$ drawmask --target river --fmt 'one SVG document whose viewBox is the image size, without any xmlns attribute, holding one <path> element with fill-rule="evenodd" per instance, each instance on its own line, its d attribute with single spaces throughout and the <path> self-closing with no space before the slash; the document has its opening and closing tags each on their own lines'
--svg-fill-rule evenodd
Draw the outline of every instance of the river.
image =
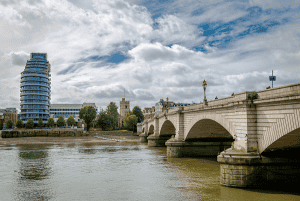
<svg viewBox="0 0 300 201">
<path fill-rule="evenodd" d="M 74 143 L 64 144 L 0 144 L 0 200 L 8 201 L 13 200 L 57 200 L 61 201 L 72 200 L 117 200 L 131 201 L 138 200 L 159 200 L 163 201 L 174 200 L 239 200 L 271 201 L 280 200 L 300 200 L 300 195 L 299 191 L 281 187 L 266 187 L 266 189 L 243 189 L 224 187 L 219 184 L 220 167 L 215 157 L 211 158 L 166 158 L 166 148 L 148 148 L 146 144 L 134 143 L 117 143 L 113 145 L 103 145 L 88 142 L 79 144 Z"/>
</svg>

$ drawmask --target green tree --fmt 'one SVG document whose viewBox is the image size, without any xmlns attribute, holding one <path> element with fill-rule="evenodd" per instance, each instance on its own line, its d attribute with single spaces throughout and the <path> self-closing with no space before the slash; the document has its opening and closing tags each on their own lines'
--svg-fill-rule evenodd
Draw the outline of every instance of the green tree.
<svg viewBox="0 0 300 201">
<path fill-rule="evenodd" d="M 43 119 L 40 117 L 38 120 L 37 127 L 38 127 L 42 128 L 44 126 Z"/>
<path fill-rule="evenodd" d="M 53 118 L 49 118 L 47 122 L 48 127 L 54 127 L 55 123 Z"/>
<path fill-rule="evenodd" d="M 103 129 L 101 130 L 105 130 L 111 127 L 112 127 L 112 120 L 111 116 L 110 116 L 103 111 L 102 113 L 101 111 L 97 120 L 97 126 L 101 128 Z"/>
<path fill-rule="evenodd" d="M 144 120 L 144 116 L 140 107 L 139 106 L 135 106 L 132 111 L 132 112 L 138 119 L 138 123 L 142 122 Z"/>
<path fill-rule="evenodd" d="M 118 106 L 117 108 L 116 103 L 112 102 L 110 102 L 110 103 L 107 107 L 106 112 L 112 119 L 112 126 L 114 130 L 118 125 Z"/>
<path fill-rule="evenodd" d="M 128 112 L 128 114 L 127 112 L 124 118 L 123 116 L 123 125 L 126 129 L 127 128 L 126 125 L 126 121 L 129 120 L 129 116 L 133 115 L 133 113 L 132 112 Z"/>
<path fill-rule="evenodd" d="M 26 128 L 29 129 L 33 129 L 34 125 L 34 123 L 33 119 L 28 119 L 26 124 L 25 125 Z"/>
<path fill-rule="evenodd" d="M 58 127 L 65 126 L 65 122 L 64 117 L 60 116 L 57 121 L 57 125 Z"/>
<path fill-rule="evenodd" d="M 67 122 L 68 126 L 72 126 L 76 125 L 76 122 L 73 116 L 69 116 L 67 120 Z"/>
<path fill-rule="evenodd" d="M 90 106 L 86 106 L 82 108 L 81 107 L 79 114 L 79 118 L 84 120 L 84 121 L 87 125 L 87 132 L 89 129 L 91 124 L 96 117 L 96 111 L 94 107 Z"/>
<path fill-rule="evenodd" d="M 10 128 L 9 129 L 13 127 L 13 122 L 10 118 L 6 123 L 6 128 Z"/>
<path fill-rule="evenodd" d="M 138 121 L 138 118 L 134 115 L 130 115 L 128 118 L 128 120 L 126 120 L 126 124 L 125 124 L 127 128 L 131 130 L 132 128 L 134 134 L 134 128 Z"/>
<path fill-rule="evenodd" d="M 144 120 L 144 116 L 140 107 L 139 106 L 135 106 L 132 111 L 133 114 L 138 118 L 138 122 L 136 123 L 139 123 L 143 121 Z M 134 126 L 134 130 L 137 130 L 137 124 Z"/>
<path fill-rule="evenodd" d="M 18 128 L 22 128 L 24 125 L 22 120 L 20 118 L 16 123 L 16 127 Z"/>
</svg>

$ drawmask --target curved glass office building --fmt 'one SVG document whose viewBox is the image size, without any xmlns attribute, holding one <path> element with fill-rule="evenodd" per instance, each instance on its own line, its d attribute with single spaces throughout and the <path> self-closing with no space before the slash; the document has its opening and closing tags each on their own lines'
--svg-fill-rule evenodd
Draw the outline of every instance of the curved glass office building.
<svg viewBox="0 0 300 201">
<path fill-rule="evenodd" d="M 47 123 L 47 119 L 50 118 L 50 113 L 49 109 L 50 103 L 51 84 L 50 71 L 51 68 L 49 63 L 47 60 L 47 53 L 30 53 L 30 60 L 26 64 L 24 71 L 21 74 L 20 96 L 21 98 L 21 111 L 20 116 L 24 123 L 26 123 L 28 119 L 33 119 L 36 124 L 38 120 L 41 117 L 44 123 Z"/>
</svg>

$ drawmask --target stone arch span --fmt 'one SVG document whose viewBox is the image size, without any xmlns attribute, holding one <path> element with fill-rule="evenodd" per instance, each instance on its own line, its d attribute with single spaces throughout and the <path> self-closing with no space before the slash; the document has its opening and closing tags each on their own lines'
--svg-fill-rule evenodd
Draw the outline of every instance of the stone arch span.
<svg viewBox="0 0 300 201">
<path fill-rule="evenodd" d="M 172 122 L 169 120 L 165 120 L 162 125 L 160 129 L 159 134 L 160 136 L 164 136 L 169 135 L 167 136 L 176 135 L 176 129 L 173 123 L 174 122 Z"/>
<path fill-rule="evenodd" d="M 300 147 L 300 123 L 299 119 L 300 115 L 300 110 L 298 109 L 292 114 L 285 114 L 285 118 L 279 119 L 277 119 L 276 123 L 275 123 L 264 132 L 262 136 L 259 140 L 259 149 L 260 153 L 267 152 L 273 149 L 282 149 L 296 147 Z"/>
<path fill-rule="evenodd" d="M 143 134 L 145 132 L 145 128 L 143 126 L 142 131 Z"/>
<path fill-rule="evenodd" d="M 194 141 L 198 139 L 199 140 L 205 140 L 219 141 L 222 139 L 227 139 L 225 140 L 231 139 L 233 142 L 233 138 L 232 136 L 222 125 L 215 121 L 210 119 L 206 119 L 206 118 L 198 121 L 193 125 L 185 137 L 184 140 L 187 141 L 193 140 Z"/>
<path fill-rule="evenodd" d="M 210 114 L 198 115 L 196 115 L 188 124 L 187 128 L 185 130 L 184 135 L 184 139 L 186 139 L 190 132 L 193 127 L 199 122 L 204 119 L 213 121 L 215 124 L 220 126 L 224 129 L 233 137 L 234 133 L 231 133 L 230 130 L 230 123 L 228 119 L 223 118 L 221 114 L 212 114 L 208 113 Z"/>
<path fill-rule="evenodd" d="M 149 126 L 148 135 L 153 134 L 154 134 L 154 125 L 152 124 L 150 125 Z"/>
</svg>

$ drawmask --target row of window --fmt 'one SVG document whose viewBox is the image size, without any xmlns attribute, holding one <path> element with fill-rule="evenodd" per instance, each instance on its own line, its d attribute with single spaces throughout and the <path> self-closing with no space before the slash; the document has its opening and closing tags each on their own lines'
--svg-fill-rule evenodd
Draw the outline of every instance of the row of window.
<svg viewBox="0 0 300 201">
<path fill-rule="evenodd" d="M 37 110 L 27 109 L 21 109 L 21 112 L 33 112 L 44 113 L 48 113 L 48 111 L 44 109 Z"/>
<path fill-rule="evenodd" d="M 66 119 L 70 117 L 71 116 L 73 116 L 74 120 L 75 119 L 74 115 L 66 115 L 56 114 L 58 115 L 54 115 L 53 118 L 59 118 L 61 116 L 65 118 Z M 80 119 L 77 120 L 80 122 Z"/>
<path fill-rule="evenodd" d="M 63 113 L 57 112 L 50 112 L 50 114 L 64 115 L 79 115 L 79 112 L 67 112 L 69 113 L 61 112 Z"/>
<path fill-rule="evenodd" d="M 21 105 L 21 108 L 28 109 L 48 109 L 48 106 L 42 105 Z"/>
<path fill-rule="evenodd" d="M 80 109 L 50 109 L 50 111 L 80 111 Z"/>
<path fill-rule="evenodd" d="M 21 95 L 32 94 L 40 94 L 49 95 L 49 93 L 47 92 L 33 91 L 26 91 L 26 94 L 25 92 L 21 93 Z"/>
<path fill-rule="evenodd" d="M 23 100 L 34 99 L 45 100 L 45 102 L 49 100 L 49 98 L 44 96 L 38 96 L 26 95 L 28 96 L 24 96 L 20 99 Z M 33 101 L 31 102 L 35 102 L 37 101 Z"/>
<path fill-rule="evenodd" d="M 28 77 L 30 79 L 36 77 L 48 77 L 48 76 L 45 72 L 44 74 L 38 73 L 33 73 L 24 71 L 24 72 L 21 73 L 23 74 L 22 77 Z M 30 77 L 31 76 L 33 77 Z"/>
<path fill-rule="evenodd" d="M 27 81 L 27 83 L 36 83 L 34 82 L 29 82 L 32 80 L 39 81 L 43 81 L 48 83 L 49 82 L 48 79 L 44 78 L 37 77 L 31 78 L 33 77 L 22 77 L 21 79 L 21 83 L 23 81 Z"/>
</svg>

